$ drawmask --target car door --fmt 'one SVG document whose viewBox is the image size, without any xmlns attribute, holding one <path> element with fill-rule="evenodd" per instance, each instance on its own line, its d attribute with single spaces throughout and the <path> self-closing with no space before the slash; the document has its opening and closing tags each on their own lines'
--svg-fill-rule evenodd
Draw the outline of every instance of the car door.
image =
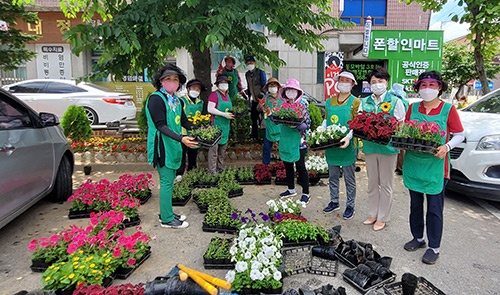
<svg viewBox="0 0 500 295">
<path fill-rule="evenodd" d="M 37 112 L 47 112 L 55 114 L 61 119 L 67 109 L 71 105 L 76 105 L 78 100 L 78 94 L 86 91 L 76 86 L 68 83 L 63 82 L 49 81 L 46 86 L 38 96 L 37 101 L 38 108 Z"/>
<path fill-rule="evenodd" d="M 38 104 L 38 96 L 42 93 L 46 83 L 45 81 L 33 81 L 31 82 L 23 82 L 13 86 L 8 87 L 8 91 L 20 99 L 27 104 L 33 109 L 39 113 Z"/>
<path fill-rule="evenodd" d="M 35 113 L 14 98 L 0 91 L 0 221 L 7 219 L 29 203 L 37 200 L 47 193 L 48 189 L 51 185 L 55 166 L 53 145 L 48 131 L 39 124 Z"/>
</svg>

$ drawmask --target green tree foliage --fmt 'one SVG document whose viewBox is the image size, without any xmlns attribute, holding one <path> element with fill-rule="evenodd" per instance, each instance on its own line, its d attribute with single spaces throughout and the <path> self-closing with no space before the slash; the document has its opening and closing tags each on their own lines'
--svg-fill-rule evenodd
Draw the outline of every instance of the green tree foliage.
<svg viewBox="0 0 500 295">
<path fill-rule="evenodd" d="M 444 80 L 450 83 L 450 84 L 459 88 L 456 94 L 457 99 L 463 87 L 472 79 L 478 79 L 479 76 L 476 70 L 473 52 L 473 48 L 469 44 L 465 44 L 456 42 L 452 42 L 444 44 L 443 55 L 443 61 L 442 72 Z M 500 71 L 500 66 L 496 65 L 491 62 L 494 56 L 493 52 L 497 52 L 500 49 L 495 42 L 487 44 L 487 48 L 485 58 L 485 71 L 488 78 L 494 78 Z"/>
<path fill-rule="evenodd" d="M 101 48 L 104 53 L 98 61 L 99 76 L 115 75 L 118 79 L 125 73 L 142 72 L 145 68 L 156 69 L 163 65 L 167 55 L 179 48 L 186 48 L 192 57 L 195 77 L 201 80 L 206 85 L 210 85 L 211 59 L 209 50 L 215 45 L 228 51 L 240 50 L 244 55 L 254 55 L 262 62 L 277 68 L 285 64 L 277 54 L 266 48 L 269 38 L 252 29 L 248 24 L 261 24 L 285 41 L 285 43 L 299 50 L 312 52 L 323 48 L 321 41 L 328 37 L 318 34 L 316 30 L 322 31 L 333 28 L 342 28 L 348 25 L 329 15 L 332 6 L 330 0 L 256 0 L 252 1 L 244 0 L 227 1 L 223 0 L 127 0 L 60 0 L 61 8 L 67 16 L 74 17 L 81 11 L 83 20 L 89 20 L 97 13 L 105 21 L 100 25 L 94 26 L 82 24 L 66 32 L 65 37 L 71 43 L 74 53 L 78 54 L 87 49 Z"/>
<path fill-rule="evenodd" d="M 310 130 L 314 131 L 317 127 L 321 125 L 323 121 L 320 108 L 315 105 L 312 103 L 310 103 L 308 107 L 311 120 L 311 125 Z"/>
<path fill-rule="evenodd" d="M 31 41 L 38 39 L 38 36 L 33 34 L 25 34 L 16 28 L 17 23 L 16 20 L 21 19 L 26 23 L 34 24 L 37 22 L 38 18 L 37 14 L 32 12 L 26 12 L 24 5 L 14 5 L 11 0 L 0 0 L 0 20 L 5 21 L 9 27 L 7 31 L 0 30 L 0 68 L 7 70 L 14 70 L 37 55 L 35 53 L 25 49 L 25 44 Z"/>
<path fill-rule="evenodd" d="M 459 0 L 458 5 L 464 7 L 464 13 L 460 16 L 457 14 L 451 14 L 453 21 L 470 24 L 470 29 L 471 33 L 467 36 L 474 48 L 473 53 L 476 70 L 479 80 L 481 81 L 483 93 L 487 93 L 490 91 L 488 86 L 487 75 L 485 67 L 486 56 L 488 55 L 488 44 L 492 42 L 497 42 L 500 37 L 500 6 L 497 1 L 475 0 Z M 411 3 L 416 2 L 422 5 L 424 9 L 428 9 L 434 11 L 439 11 L 448 0 L 399 0 L 402 2 Z"/>
<path fill-rule="evenodd" d="M 61 121 L 61 126 L 63 127 L 65 136 L 69 138 L 74 142 L 80 142 L 89 140 L 92 134 L 92 130 L 90 126 L 90 123 L 86 115 L 83 107 L 80 106 L 70 105 L 64 114 Z"/>
</svg>

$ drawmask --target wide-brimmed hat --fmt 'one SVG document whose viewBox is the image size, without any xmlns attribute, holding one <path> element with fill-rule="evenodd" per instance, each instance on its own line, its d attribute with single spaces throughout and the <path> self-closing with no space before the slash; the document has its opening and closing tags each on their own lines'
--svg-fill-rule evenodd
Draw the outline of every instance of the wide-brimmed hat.
<svg viewBox="0 0 500 295">
<path fill-rule="evenodd" d="M 232 60 L 234 64 L 236 64 L 236 60 L 235 57 L 234 57 L 230 55 L 226 55 L 224 58 L 224 62 L 225 61 L 229 59 L 230 59 Z"/>
<path fill-rule="evenodd" d="M 186 85 L 186 88 L 188 88 L 194 85 L 199 85 L 201 87 L 201 91 L 206 91 L 207 89 L 202 82 L 198 79 L 192 79 L 188 81 Z"/>
<path fill-rule="evenodd" d="M 263 89 L 266 93 L 268 90 L 268 88 L 271 83 L 275 83 L 278 84 L 278 89 L 280 89 L 282 87 L 280 83 L 277 78 L 272 77 L 270 78 L 269 78 L 267 82 L 263 88 Z"/>
<path fill-rule="evenodd" d="M 442 77 L 440 73 L 436 71 L 427 71 L 429 72 L 424 72 L 420 74 L 418 79 L 414 84 L 414 89 L 417 93 L 420 87 L 420 83 L 423 81 L 435 81 L 439 84 L 441 85 L 441 90 L 438 95 L 440 95 L 447 90 L 448 86 L 447 83 L 442 80 Z"/>
<path fill-rule="evenodd" d="M 175 65 L 171 64 L 167 64 L 164 69 L 160 76 L 159 81 L 160 81 L 164 78 L 171 75 L 176 74 L 178 75 L 180 83 L 181 85 L 185 84 L 187 79 L 184 73 L 180 68 Z"/>
<path fill-rule="evenodd" d="M 228 82 L 229 85 L 231 82 L 227 76 L 222 74 L 220 75 L 218 75 L 216 80 L 215 85 L 217 85 L 222 82 Z"/>
<path fill-rule="evenodd" d="M 303 90 L 301 89 L 300 84 L 297 79 L 291 78 L 287 80 L 287 82 L 282 87 L 279 91 L 280 95 L 280 96 L 282 99 L 286 99 L 284 96 L 285 90 L 291 88 L 291 89 L 295 89 L 298 91 L 298 95 L 295 101 L 295 102 L 299 102 L 303 94 Z"/>
<path fill-rule="evenodd" d="M 343 77 L 351 79 L 354 83 L 354 85 L 357 85 L 357 82 L 353 73 L 346 71 L 342 71 L 341 73 L 333 78 L 334 81 L 338 81 L 340 77 Z"/>
</svg>

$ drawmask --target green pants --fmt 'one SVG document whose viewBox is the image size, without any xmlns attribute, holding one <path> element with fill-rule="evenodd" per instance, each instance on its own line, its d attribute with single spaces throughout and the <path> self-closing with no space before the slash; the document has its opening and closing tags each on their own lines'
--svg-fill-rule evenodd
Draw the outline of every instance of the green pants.
<svg viewBox="0 0 500 295">
<path fill-rule="evenodd" d="M 174 219 L 174 214 L 172 205 L 173 189 L 174 182 L 176 175 L 176 169 L 170 169 L 165 166 L 163 167 L 157 167 L 159 175 L 160 183 L 160 217 L 163 223 L 168 223 Z"/>
</svg>

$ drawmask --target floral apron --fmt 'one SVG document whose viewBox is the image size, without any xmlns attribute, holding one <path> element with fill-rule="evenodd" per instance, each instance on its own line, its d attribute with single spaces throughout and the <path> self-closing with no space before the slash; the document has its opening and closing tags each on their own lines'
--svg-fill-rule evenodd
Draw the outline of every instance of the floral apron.
<svg viewBox="0 0 500 295">
<path fill-rule="evenodd" d="M 227 143 L 229 138 L 230 124 L 230 120 L 222 116 L 214 116 L 214 124 L 218 129 L 222 131 L 222 137 L 218 143 L 218 144 L 222 145 Z M 217 108 L 218 110 L 223 112 L 227 112 L 232 109 L 232 103 L 229 95 L 228 97 L 228 101 L 223 101 L 219 91 L 217 91 L 218 101 Z"/>
<path fill-rule="evenodd" d="M 326 122 L 327 126 L 335 124 L 347 126 L 347 121 L 351 119 L 351 111 L 355 96 L 351 95 L 350 96 L 347 101 L 344 105 L 332 106 L 332 98 L 329 98 L 326 102 Z M 356 158 L 356 151 L 353 142 L 352 138 L 349 145 L 345 148 L 334 147 L 330 148 L 325 151 L 326 160 L 329 165 L 340 166 L 347 166 L 351 165 L 355 162 Z"/>
</svg>

